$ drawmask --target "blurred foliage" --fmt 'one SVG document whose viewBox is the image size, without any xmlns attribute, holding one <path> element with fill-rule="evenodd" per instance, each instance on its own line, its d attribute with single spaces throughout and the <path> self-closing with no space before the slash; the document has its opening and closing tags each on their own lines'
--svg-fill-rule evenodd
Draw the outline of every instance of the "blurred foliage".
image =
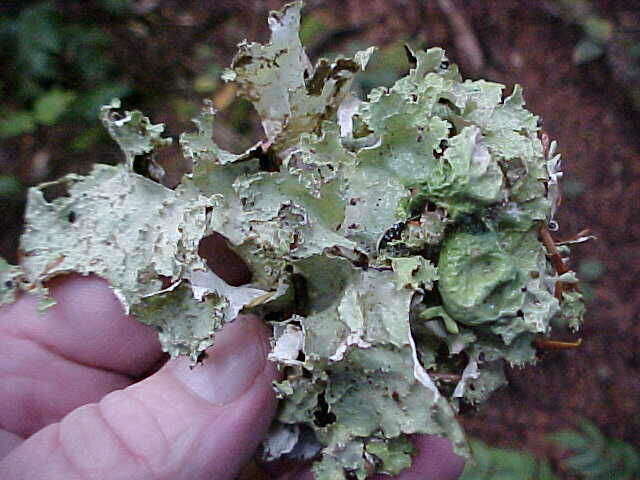
<svg viewBox="0 0 640 480">
<path fill-rule="evenodd" d="M 601 278 L 605 271 L 605 266 L 599 259 L 595 258 L 586 258 L 579 263 L 577 271 L 578 277 L 583 281 L 596 281 Z"/>
<path fill-rule="evenodd" d="M 585 419 L 581 419 L 578 425 L 579 429 L 561 431 L 549 436 L 548 439 L 571 454 L 561 462 L 564 468 L 574 474 L 586 480 L 631 480 L 640 478 L 640 452 L 632 446 L 622 441 L 605 437 L 598 427 Z"/>
<path fill-rule="evenodd" d="M 306 46 L 310 46 L 319 41 L 325 33 L 325 32 L 331 28 L 323 22 L 319 15 L 310 15 L 305 15 L 302 19 L 300 27 L 300 36 L 302 44 Z"/>
<path fill-rule="evenodd" d="M 553 5 L 559 15 L 569 22 L 577 25 L 581 28 L 583 36 L 574 49 L 573 59 L 576 64 L 586 63 L 595 60 L 605 54 L 606 44 L 612 39 L 613 29 L 612 23 L 599 15 L 589 0 L 557 0 Z"/>
<path fill-rule="evenodd" d="M 631 445 L 619 440 L 607 438 L 594 424 L 584 418 L 578 421 L 578 428 L 565 430 L 549 435 L 548 439 L 568 454 L 560 460 L 560 469 L 584 480 L 632 480 L 640 478 L 640 452 Z M 547 459 L 538 459 L 526 452 L 489 446 L 478 440 L 470 440 L 471 448 L 475 462 L 467 464 L 460 480 L 555 480 L 559 478 L 553 472 Z"/>
<path fill-rule="evenodd" d="M 584 193 L 587 187 L 583 182 L 577 179 L 568 177 L 570 178 L 562 178 L 562 193 L 567 197 L 572 199 L 577 198 Z"/>
<path fill-rule="evenodd" d="M 213 92 L 219 87 L 221 82 L 220 77 L 223 70 L 215 61 L 215 54 L 213 50 L 209 45 L 204 44 L 196 46 L 195 53 L 196 64 L 201 65 L 205 65 L 204 71 L 197 75 L 194 80 L 193 87 L 196 92 L 202 94 L 209 94 Z"/>
<path fill-rule="evenodd" d="M 578 26 L 583 34 L 573 50 L 573 62 L 578 65 L 585 64 L 603 58 L 607 63 L 615 79 L 626 91 L 630 99 L 634 104 L 636 109 L 640 109 L 640 31 L 637 27 L 639 14 L 631 9 L 624 16 L 610 17 L 606 11 L 599 12 L 591 0 L 554 0 L 546 2 L 547 8 L 566 22 Z M 627 28 L 626 24 L 630 24 L 632 28 Z"/>
<path fill-rule="evenodd" d="M 22 191 L 23 187 L 19 181 L 15 177 L 7 175 L 0 175 L 0 199 L 4 201 L 18 197 Z"/>
<path fill-rule="evenodd" d="M 475 464 L 469 462 L 459 480 L 557 480 L 546 460 L 539 460 L 528 453 L 516 450 L 491 447 L 477 440 L 472 440 L 470 442 Z"/>
<path fill-rule="evenodd" d="M 112 44 L 109 37 L 96 26 L 65 20 L 52 2 L 37 2 L 0 17 L 0 40 L 4 51 L 12 53 L 6 57 L 1 89 L 4 99 L 0 109 L 0 139 L 32 132 L 40 125 L 51 126 L 66 119 L 81 119 L 90 128 L 96 125 L 99 106 L 114 97 L 126 97 L 131 91 L 108 54 Z M 126 14 L 128 2 L 111 0 L 99 2 L 109 14 Z M 91 145 L 85 140 L 77 144 L 86 147 Z"/>
</svg>

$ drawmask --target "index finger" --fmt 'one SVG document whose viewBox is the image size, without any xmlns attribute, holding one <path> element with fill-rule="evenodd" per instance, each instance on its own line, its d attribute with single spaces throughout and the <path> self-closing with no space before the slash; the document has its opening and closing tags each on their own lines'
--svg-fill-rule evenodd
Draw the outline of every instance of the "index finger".
<svg viewBox="0 0 640 480">
<path fill-rule="evenodd" d="M 52 283 L 52 294 L 58 303 L 41 315 L 37 311 L 37 298 L 24 294 L 17 302 L 0 309 L 0 403 L 5 407 L 0 410 L 0 427 L 25 438 L 47 425 L 57 421 L 78 406 L 97 401 L 111 391 L 126 387 L 156 364 L 163 356 L 154 330 L 124 315 L 122 307 L 105 282 L 97 278 L 70 276 Z"/>
</svg>

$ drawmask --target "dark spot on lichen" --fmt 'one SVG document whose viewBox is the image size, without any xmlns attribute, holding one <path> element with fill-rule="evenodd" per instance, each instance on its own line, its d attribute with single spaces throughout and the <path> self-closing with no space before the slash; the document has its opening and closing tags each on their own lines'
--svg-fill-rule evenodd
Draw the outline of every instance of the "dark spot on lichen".
<svg viewBox="0 0 640 480">
<path fill-rule="evenodd" d="M 314 424 L 318 427 L 322 428 L 328 426 L 336 421 L 336 417 L 334 413 L 330 411 L 323 392 L 318 395 L 318 399 L 317 406 L 314 412 Z"/>
<path fill-rule="evenodd" d="M 248 55 L 246 55 L 238 58 L 234 61 L 232 67 L 233 69 L 240 68 L 244 67 L 244 66 L 249 64 L 252 63 L 252 57 Z"/>
<path fill-rule="evenodd" d="M 412 67 L 413 66 L 417 65 L 417 59 L 410 49 L 407 45 L 404 45 L 404 48 L 408 63 L 410 63 Z"/>
</svg>

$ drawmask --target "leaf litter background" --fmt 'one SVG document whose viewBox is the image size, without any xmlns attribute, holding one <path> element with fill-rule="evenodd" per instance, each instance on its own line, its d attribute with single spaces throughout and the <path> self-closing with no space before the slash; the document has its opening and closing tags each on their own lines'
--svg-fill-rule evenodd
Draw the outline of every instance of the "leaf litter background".
<svg viewBox="0 0 640 480">
<path fill-rule="evenodd" d="M 523 0 L 499 0 L 488 2 L 466 0 L 309 0 L 303 15 L 302 37 L 312 60 L 337 52 L 348 54 L 373 44 L 382 48 L 358 83 L 363 92 L 374 86 L 391 83 L 407 69 L 402 45 L 444 47 L 450 59 L 459 64 L 464 76 L 523 86 L 528 109 L 544 118 L 543 129 L 557 141 L 564 160 L 563 204 L 559 213 L 561 240 L 589 227 L 599 240 L 575 247 L 572 260 L 590 300 L 580 349 L 543 354 L 537 367 L 509 370 L 509 384 L 476 410 L 466 412 L 462 422 L 470 435 L 496 446 L 527 449 L 539 456 L 549 456 L 561 478 L 573 478 L 559 467 L 560 452 L 545 437 L 550 433 L 573 425 L 580 416 L 594 421 L 607 435 L 640 446 L 640 288 L 636 288 L 640 262 L 640 22 L 640 2 L 619 0 L 534 2 Z M 71 172 L 88 173 L 92 163 L 117 163 L 120 154 L 90 115 L 95 91 L 104 86 L 104 95 L 118 90 L 127 109 L 140 108 L 156 123 L 165 122 L 170 135 L 189 129 L 189 118 L 198 111 L 202 98 L 211 98 L 221 111 L 215 141 L 237 152 L 262 137 L 255 113 L 217 78 L 243 39 L 263 41 L 269 38 L 265 21 L 268 10 L 282 7 L 283 1 L 92 0 L 87 2 L 4 2 L 0 8 L 0 39 L 5 56 L 0 61 L 0 124 L 14 112 L 47 110 L 42 94 L 61 91 L 64 107 L 54 118 L 34 115 L 36 125 L 18 134 L 2 134 L 0 149 L 0 255 L 15 261 L 26 187 Z M 34 29 L 37 39 L 48 33 L 57 37 L 57 50 L 44 42 L 44 53 L 25 52 L 51 64 L 49 75 L 33 75 L 18 62 L 20 43 L 15 31 Z M 69 47 L 77 37 L 87 42 L 89 32 L 102 40 L 88 45 L 101 60 L 102 74 L 87 74 L 80 51 Z M 176 153 L 160 160 L 174 183 L 189 166 Z M 45 6 L 50 23 L 44 26 L 22 21 L 25 10 Z M 87 104 L 85 117 L 74 114 L 80 100 Z M 23 93 L 35 81 L 43 93 Z M 605 37 L 592 25 L 608 26 Z M 571 340 L 572 336 L 557 331 L 558 338 Z"/>
</svg>

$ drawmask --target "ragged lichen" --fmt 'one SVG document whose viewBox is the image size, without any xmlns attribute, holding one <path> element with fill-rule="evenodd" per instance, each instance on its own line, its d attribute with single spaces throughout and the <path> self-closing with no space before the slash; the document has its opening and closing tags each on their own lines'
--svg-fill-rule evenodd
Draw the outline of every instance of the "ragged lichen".
<svg viewBox="0 0 640 480">
<path fill-rule="evenodd" d="M 318 480 L 360 478 L 377 471 L 394 475 L 411 464 L 410 434 L 445 435 L 460 454 L 466 451 L 464 436 L 455 416 L 460 404 L 482 402 L 505 381 L 503 364 L 525 365 L 536 361 L 534 338 L 549 334 L 552 321 L 579 327 L 584 309 L 572 272 L 555 271 L 537 234 L 551 222 L 558 198 L 559 157 L 540 143 L 537 117 L 526 110 L 520 86 L 504 99 L 502 84 L 464 80 L 439 48 L 409 53 L 414 67 L 391 88 L 374 89 L 363 102 L 347 96 L 354 74 L 365 68 L 372 49 L 357 53 L 353 59 L 321 60 L 312 67 L 298 38 L 301 3 L 293 3 L 270 15 L 271 43 L 243 43 L 224 79 L 236 82 L 239 93 L 252 102 L 262 120 L 266 139 L 240 155 L 222 150 L 212 140 L 215 112 L 209 103 L 195 120 L 196 130 L 179 137 L 183 155 L 193 162 L 193 170 L 174 191 L 140 173 L 135 161 L 168 144 L 161 125 L 154 125 L 139 112 L 117 112 L 117 102 L 103 108 L 103 122 L 125 153 L 126 163 L 115 167 L 98 165 L 88 177 L 68 176 L 57 182 L 68 194 L 48 202 L 41 187 L 31 189 L 22 244 L 23 268 L 0 264 L 0 303 L 13 301 L 16 289 L 36 290 L 46 297 L 46 280 L 65 273 L 95 274 L 108 280 L 127 311 L 159 330 L 161 343 L 171 355 L 190 355 L 195 361 L 215 340 L 215 333 L 242 311 L 262 315 L 273 327 L 271 359 L 283 370 L 283 380 L 274 385 L 281 404 L 264 449 L 265 458 L 317 459 L 313 469 Z M 209 269 L 198 253 L 201 240 L 216 232 L 252 271 L 249 284 L 233 287 Z"/>
</svg>

